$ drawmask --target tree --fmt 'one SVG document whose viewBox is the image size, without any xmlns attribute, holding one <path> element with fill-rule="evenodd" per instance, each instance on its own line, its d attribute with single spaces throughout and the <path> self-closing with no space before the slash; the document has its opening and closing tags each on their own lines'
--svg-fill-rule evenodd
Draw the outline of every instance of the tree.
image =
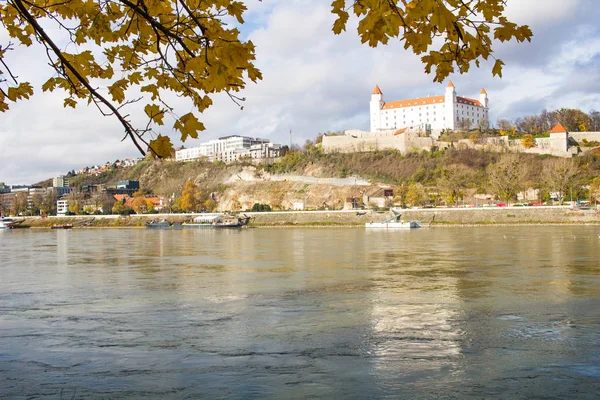
<svg viewBox="0 0 600 400">
<path fill-rule="evenodd" d="M 467 186 L 467 184 L 472 178 L 473 174 L 470 168 L 462 164 L 451 164 L 441 170 L 441 177 L 438 181 L 438 186 L 445 195 L 446 201 L 449 203 L 454 203 L 458 206 L 458 202 L 464 195 L 464 190 Z"/>
<path fill-rule="evenodd" d="M 199 202 L 198 201 L 198 188 L 193 182 L 189 181 L 185 185 L 181 197 L 177 201 L 177 207 L 181 210 L 186 212 L 193 211 L 197 210 Z"/>
<path fill-rule="evenodd" d="M 578 170 L 573 160 L 574 159 L 560 158 L 549 159 L 544 165 L 542 172 L 543 181 L 547 186 L 550 191 L 555 193 L 561 205 L 563 204 L 564 198 L 567 190 L 572 187 L 572 178 L 577 174 Z"/>
<path fill-rule="evenodd" d="M 499 159 L 494 163 L 489 165 L 487 169 L 488 180 L 489 186 L 493 194 L 497 195 L 500 199 L 504 200 L 508 203 L 515 198 L 517 194 L 521 191 L 525 177 L 527 172 L 525 166 L 522 162 L 521 157 L 518 153 L 506 153 L 501 155 Z"/>
<path fill-rule="evenodd" d="M 595 177 L 592 181 L 590 185 L 590 191 L 589 189 L 590 199 L 590 203 L 595 202 L 593 203 L 597 203 L 600 198 L 600 177 Z"/>
<path fill-rule="evenodd" d="M 414 206 L 420 205 L 428 199 L 428 197 L 422 185 L 419 184 L 412 183 L 408 185 L 405 196 L 405 200 L 407 204 Z"/>
<path fill-rule="evenodd" d="M 521 144 L 522 144 L 524 148 L 528 149 L 534 147 L 535 145 L 535 140 L 531 134 L 524 134 L 521 140 Z"/>
<path fill-rule="evenodd" d="M 510 120 L 504 119 L 499 119 L 497 122 L 497 127 L 500 131 L 500 135 L 503 136 L 508 136 L 510 131 L 512 130 L 512 124 Z"/>
<path fill-rule="evenodd" d="M 152 202 L 149 200 L 143 197 L 137 196 L 139 197 L 135 197 L 132 203 L 132 207 L 136 214 L 146 214 L 151 212 L 154 210 L 154 206 Z"/>
<path fill-rule="evenodd" d="M 47 54 L 54 73 L 42 86 L 42 91 L 65 90 L 64 106 L 74 108 L 82 101 L 96 106 L 102 114 L 116 117 L 141 154 L 147 150 L 158 157 L 168 157 L 173 149 L 170 138 L 156 132 L 155 127 L 165 125 L 165 116 L 173 121 L 173 129 L 181 134 L 182 142 L 188 137 L 196 138 L 204 127 L 195 114 L 204 112 L 212 103 L 211 95 L 225 91 L 238 106 L 244 99 L 235 95 L 250 81 L 256 82 L 263 77 L 254 65 L 255 49 L 252 41 L 242 41 L 236 24 L 243 24 L 244 2 L 228 0 L 11 0 L 0 3 L 0 18 L 13 42 L 0 49 L 0 74 L 7 77 L 4 81 L 5 88 L 0 91 L 0 111 L 7 111 L 10 103 L 31 97 L 35 91 L 29 82 L 18 80 L 21 73 L 10 69 L 9 50 L 20 44 L 27 46 L 35 45 Z M 453 0 L 425 0 L 406 2 L 368 0 L 360 1 L 333 0 L 332 11 L 337 17 L 332 29 L 337 35 L 346 28 L 350 11 L 359 18 L 358 33 L 363 43 L 375 46 L 388 43 L 390 38 L 398 38 L 406 47 L 421 56 L 428 74 L 435 68 L 434 80 L 440 82 L 457 69 L 461 74 L 492 56 L 492 40 L 521 42 L 532 39 L 532 33 L 527 25 L 520 26 L 506 19 L 504 0 L 465 2 Z M 187 100 L 194 106 L 194 111 L 180 116 L 170 104 L 170 92 Z M 147 120 L 140 126 L 134 126 L 128 111 L 132 107 L 144 109 Z M 503 61 L 496 59 L 490 72 L 501 77 Z M 67 32 L 67 43 L 60 42 L 56 32 Z M 132 93 L 143 93 L 141 98 L 126 97 Z"/>
<path fill-rule="evenodd" d="M 463 118 L 457 122 L 456 125 L 457 130 L 462 131 L 467 131 L 467 132 L 471 129 L 472 123 L 470 118 Z"/>
<path fill-rule="evenodd" d="M 27 192 L 17 192 L 14 198 L 13 209 L 13 210 L 12 214 L 19 215 L 27 211 L 27 199 L 28 195 Z"/>
<path fill-rule="evenodd" d="M 116 200 L 112 207 L 112 213 L 115 214 L 121 214 L 125 209 L 125 207 L 123 201 Z"/>
</svg>

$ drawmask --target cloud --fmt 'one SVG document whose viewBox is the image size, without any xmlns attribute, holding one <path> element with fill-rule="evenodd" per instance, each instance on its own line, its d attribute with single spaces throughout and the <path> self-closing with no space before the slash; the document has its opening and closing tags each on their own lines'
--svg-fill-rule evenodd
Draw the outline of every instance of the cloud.
<svg viewBox="0 0 600 400">
<path fill-rule="evenodd" d="M 256 84 L 250 83 L 239 95 L 246 98 L 242 110 L 223 94 L 213 96 L 214 104 L 200 117 L 207 129 L 198 140 L 187 140 L 187 148 L 220 136 L 236 134 L 270 138 L 276 142 L 288 144 L 290 128 L 293 141 L 300 144 L 322 132 L 349 129 L 368 129 L 369 97 L 375 84 L 380 85 L 386 100 L 406 99 L 412 97 L 443 94 L 446 83 L 433 83 L 433 76 L 425 74 L 419 57 L 404 49 L 399 41 L 391 41 L 389 45 L 372 48 L 362 45 L 351 20 L 347 32 L 335 36 L 330 30 L 335 18 L 327 4 L 316 0 L 247 0 L 246 24 L 240 27 L 242 34 L 256 45 L 257 63 L 265 78 Z M 495 56 L 506 62 L 502 79 L 491 77 L 492 60 L 483 63 L 481 68 L 472 67 L 468 74 L 451 76 L 460 96 L 477 97 L 482 87 L 486 88 L 490 101 L 492 122 L 501 117 L 512 119 L 547 108 L 572 107 L 588 110 L 599 104 L 598 69 L 600 42 L 600 11 L 595 0 L 508 0 L 507 17 L 521 24 L 529 24 L 535 34 L 532 43 L 495 43 Z M 81 107 L 75 110 L 62 108 L 62 93 L 37 93 L 33 99 L 14 106 L 2 116 L 0 131 L 0 181 L 11 183 L 31 183 L 84 166 L 139 155 L 130 141 L 121 142 L 124 131 L 115 119 L 101 117 L 94 107 Z M 32 79 L 38 86 L 50 75 L 45 54 L 33 48 L 19 48 L 11 53 L 11 61 L 26 79 Z M 176 101 L 176 111 L 181 115 L 191 110 L 189 103 Z M 140 118 L 142 111 L 134 105 L 130 111 L 134 118 Z M 167 127 L 163 132 L 170 133 L 173 141 L 178 144 L 179 136 Z M 0 30 L 0 41 L 6 38 Z"/>
</svg>

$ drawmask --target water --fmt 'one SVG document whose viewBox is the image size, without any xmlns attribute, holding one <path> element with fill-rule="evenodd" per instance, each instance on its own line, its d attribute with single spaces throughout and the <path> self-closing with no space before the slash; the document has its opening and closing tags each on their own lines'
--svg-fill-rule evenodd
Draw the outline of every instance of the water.
<svg viewBox="0 0 600 400">
<path fill-rule="evenodd" d="M 458 398 L 599 398 L 600 390 L 600 227 L 526 227 L 437 228 L 396 232 L 368 232 L 360 228 L 332 229 L 275 229 L 154 231 L 141 229 L 67 230 L 15 230 L 0 233 L 0 398 L 178 398 Z"/>
</svg>

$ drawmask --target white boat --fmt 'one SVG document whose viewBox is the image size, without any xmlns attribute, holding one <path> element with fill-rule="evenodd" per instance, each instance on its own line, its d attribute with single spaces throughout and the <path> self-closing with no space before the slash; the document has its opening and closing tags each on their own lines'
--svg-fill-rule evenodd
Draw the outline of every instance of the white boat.
<svg viewBox="0 0 600 400">
<path fill-rule="evenodd" d="M 365 226 L 366 228 L 391 229 L 405 229 L 418 228 L 423 227 L 419 221 L 405 221 L 401 219 L 401 215 L 393 210 L 391 211 L 395 214 L 390 218 L 381 222 L 374 222 L 366 223 Z"/>
<path fill-rule="evenodd" d="M 14 222 L 12 219 L 3 217 L 0 220 L 0 229 L 10 229 L 13 227 L 14 223 Z"/>
</svg>

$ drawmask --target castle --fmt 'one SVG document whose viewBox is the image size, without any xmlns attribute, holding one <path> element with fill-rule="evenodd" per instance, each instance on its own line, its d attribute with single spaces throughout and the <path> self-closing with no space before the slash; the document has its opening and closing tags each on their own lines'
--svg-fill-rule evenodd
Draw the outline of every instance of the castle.
<svg viewBox="0 0 600 400">
<path fill-rule="evenodd" d="M 405 128 L 424 127 L 426 131 L 439 132 L 448 129 L 453 130 L 459 126 L 468 128 L 477 127 L 481 124 L 487 125 L 489 106 L 486 90 L 482 89 L 478 100 L 465 97 L 457 96 L 454 84 L 450 81 L 447 86 L 444 95 L 385 102 L 381 89 L 377 85 L 371 94 L 370 109 L 370 131 L 374 132 Z"/>
</svg>

